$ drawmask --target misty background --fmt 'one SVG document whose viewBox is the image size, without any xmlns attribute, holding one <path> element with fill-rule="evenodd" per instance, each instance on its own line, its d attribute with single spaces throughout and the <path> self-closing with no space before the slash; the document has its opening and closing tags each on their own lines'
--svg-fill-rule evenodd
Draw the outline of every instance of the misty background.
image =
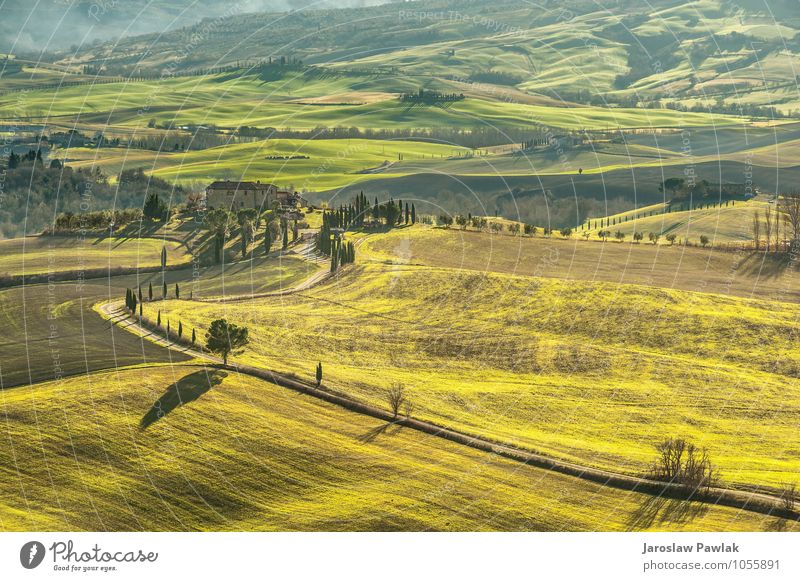
<svg viewBox="0 0 800 581">
<path fill-rule="evenodd" d="M 0 53 L 15 53 L 52 52 L 133 35 L 169 31 L 193 24 L 203 19 L 257 12 L 283 12 L 303 9 L 360 7 L 384 4 L 389 0 L 121 0 L 41 0 L 37 2 L 24 0 L 0 0 Z"/>
</svg>

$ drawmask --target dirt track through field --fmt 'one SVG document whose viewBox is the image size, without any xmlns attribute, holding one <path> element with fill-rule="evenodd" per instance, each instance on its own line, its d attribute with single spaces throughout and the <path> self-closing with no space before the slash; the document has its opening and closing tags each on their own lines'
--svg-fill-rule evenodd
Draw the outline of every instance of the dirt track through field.
<svg viewBox="0 0 800 581">
<path fill-rule="evenodd" d="M 690 490 L 677 484 L 661 482 L 631 475 L 598 469 L 554 458 L 507 444 L 472 435 L 427 421 L 410 417 L 394 416 L 391 412 L 356 400 L 323 386 L 319 386 L 266 369 L 247 365 L 230 364 L 224 365 L 220 359 L 186 345 L 178 344 L 152 331 L 135 320 L 123 307 L 121 301 L 100 304 L 98 311 L 106 318 L 122 328 L 165 347 L 176 350 L 188 356 L 207 361 L 215 366 L 261 379 L 367 416 L 398 425 L 505 458 L 607 486 L 662 497 L 690 500 L 742 509 L 778 517 L 800 520 L 800 514 L 784 507 L 781 499 L 776 496 L 760 492 L 752 492 L 716 487 L 700 490 Z"/>
</svg>

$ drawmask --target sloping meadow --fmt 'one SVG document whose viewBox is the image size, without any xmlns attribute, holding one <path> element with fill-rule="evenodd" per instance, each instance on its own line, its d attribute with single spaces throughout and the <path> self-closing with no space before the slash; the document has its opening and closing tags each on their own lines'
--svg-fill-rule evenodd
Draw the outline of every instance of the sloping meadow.
<svg viewBox="0 0 800 581">
<path fill-rule="evenodd" d="M 655 457 L 655 445 L 668 437 L 685 437 L 705 447 L 727 483 L 779 486 L 795 477 L 800 459 L 800 441 L 796 427 L 800 355 L 792 348 L 800 323 L 798 305 L 646 287 L 479 273 L 406 265 L 370 264 L 356 267 L 333 282 L 293 296 L 224 304 L 172 301 L 157 306 L 172 319 L 204 329 L 212 319 L 223 317 L 249 327 L 252 341 L 240 360 L 279 371 L 312 377 L 318 360 L 324 364 L 324 384 L 363 400 L 387 406 L 386 391 L 399 383 L 407 390 L 414 415 L 455 428 L 592 465 L 639 474 L 646 472 Z"/>
</svg>

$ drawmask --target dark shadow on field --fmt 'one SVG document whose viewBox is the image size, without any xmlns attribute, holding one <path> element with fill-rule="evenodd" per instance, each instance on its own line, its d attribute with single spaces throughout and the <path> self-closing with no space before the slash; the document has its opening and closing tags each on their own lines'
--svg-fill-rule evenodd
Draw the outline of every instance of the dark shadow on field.
<svg viewBox="0 0 800 581">
<path fill-rule="evenodd" d="M 790 530 L 787 525 L 787 520 L 779 517 L 775 517 L 775 518 L 767 522 L 764 528 L 764 532 L 785 532 Z"/>
<path fill-rule="evenodd" d="M 748 256 L 743 259 L 739 266 L 739 271 L 748 276 L 757 276 L 763 279 L 775 279 L 783 275 L 785 271 L 794 265 L 790 254 L 786 252 L 766 254 L 763 252 L 751 252 Z"/>
<path fill-rule="evenodd" d="M 197 399 L 207 392 L 210 388 L 220 384 L 228 374 L 222 371 L 215 370 L 213 371 L 198 371 L 190 374 L 180 379 L 169 387 L 165 393 L 158 399 L 140 421 L 140 429 L 145 429 L 178 407 L 189 403 Z"/>
<path fill-rule="evenodd" d="M 387 422 L 389 423 L 382 424 L 371 429 L 367 432 L 357 438 L 360 443 L 371 443 L 379 436 L 383 434 L 390 436 L 394 435 L 403 428 L 402 426 L 393 422 Z M 390 431 L 389 429 L 394 426 L 394 428 Z"/>
<path fill-rule="evenodd" d="M 710 507 L 704 503 L 675 499 L 671 499 L 655 496 L 646 496 L 641 504 L 630 516 L 627 523 L 627 530 L 634 531 L 647 529 L 657 524 L 686 524 L 706 514 Z"/>
</svg>

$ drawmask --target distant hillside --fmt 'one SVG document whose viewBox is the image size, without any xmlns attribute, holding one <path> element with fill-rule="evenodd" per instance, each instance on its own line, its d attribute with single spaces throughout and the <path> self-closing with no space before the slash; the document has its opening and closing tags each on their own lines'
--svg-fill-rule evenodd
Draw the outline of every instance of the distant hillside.
<svg viewBox="0 0 800 581">
<path fill-rule="evenodd" d="M 800 12 L 791 0 L 772 0 L 768 12 L 762 1 L 701 0 L 694 2 L 622 0 L 604 8 L 585 0 L 568 0 L 544 8 L 519 0 L 501 0 L 490 3 L 471 0 L 434 0 L 358 8 L 236 15 L 200 23 L 164 34 L 152 34 L 86 48 L 73 55 L 61 54 L 62 61 L 89 64 L 117 73 L 162 69 L 168 62 L 170 70 L 178 71 L 231 64 L 241 60 L 286 57 L 346 69 L 394 70 L 401 75 L 424 75 L 481 86 L 504 86 L 581 102 L 645 103 L 651 106 L 667 105 L 691 108 L 699 103 L 732 110 L 775 105 L 783 114 L 800 109 L 795 77 L 800 69 Z"/>
</svg>

